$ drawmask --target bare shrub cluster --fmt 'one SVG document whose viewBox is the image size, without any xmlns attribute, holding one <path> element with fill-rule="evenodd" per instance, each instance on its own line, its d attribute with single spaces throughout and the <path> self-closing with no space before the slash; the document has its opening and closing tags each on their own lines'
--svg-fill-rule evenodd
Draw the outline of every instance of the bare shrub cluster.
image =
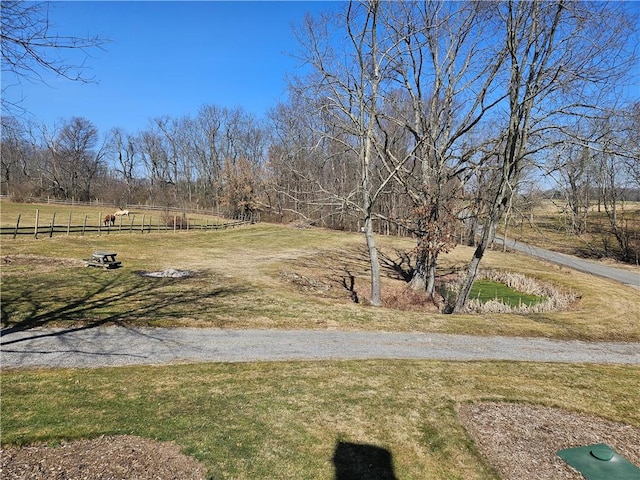
<svg viewBox="0 0 640 480">
<path fill-rule="evenodd" d="M 424 290 L 420 291 L 413 289 L 408 284 L 401 284 L 383 286 L 383 306 L 387 308 L 392 308 L 404 311 L 438 311 L 441 303 L 441 297 L 437 294 L 432 297 L 427 294 Z"/>
<path fill-rule="evenodd" d="M 176 215 L 169 212 L 166 212 L 162 218 L 161 217 L 161 222 L 164 222 L 165 225 L 170 228 L 174 228 L 178 230 L 189 229 L 190 225 L 188 220 L 186 214 Z"/>
</svg>

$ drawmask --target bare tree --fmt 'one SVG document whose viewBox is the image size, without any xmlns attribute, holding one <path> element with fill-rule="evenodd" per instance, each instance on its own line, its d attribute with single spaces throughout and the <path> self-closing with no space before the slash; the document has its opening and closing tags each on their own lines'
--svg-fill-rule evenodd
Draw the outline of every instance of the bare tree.
<svg viewBox="0 0 640 480">
<path fill-rule="evenodd" d="M 395 124 L 405 130 L 411 138 L 411 148 L 407 149 L 399 156 L 390 148 L 388 129 L 384 128 L 385 140 L 381 153 L 389 170 L 407 193 L 413 204 L 409 230 L 417 237 L 416 264 L 411 282 L 413 288 L 424 289 L 432 296 L 435 288 L 435 275 L 438 256 L 453 247 L 455 224 L 462 206 L 460 200 L 463 183 L 475 148 L 469 140 L 474 129 L 486 114 L 501 101 L 500 94 L 496 94 L 494 85 L 504 57 L 503 50 L 495 54 L 486 8 L 483 4 L 467 2 L 428 2 L 408 2 L 391 3 L 384 19 L 387 27 L 393 34 L 393 44 L 396 78 L 402 93 L 399 97 L 402 108 L 396 108 L 386 123 Z"/>
<path fill-rule="evenodd" d="M 550 153 L 550 159 L 553 166 L 554 176 L 558 178 L 558 188 L 563 197 L 565 205 L 561 207 L 568 213 L 570 222 L 569 231 L 574 234 L 586 234 L 588 214 L 592 192 L 594 187 L 592 175 L 593 171 L 593 160 L 586 143 L 573 142 L 571 138 L 565 138 L 564 141 L 558 142 Z"/>
<path fill-rule="evenodd" d="M 16 200 L 22 200 L 32 194 L 35 187 L 33 183 L 38 168 L 33 160 L 39 157 L 36 146 L 29 142 L 27 132 L 22 124 L 14 117 L 3 116 L 2 120 L 0 154 L 0 189 L 3 195 L 10 194 Z"/>
<path fill-rule="evenodd" d="M 628 167 L 629 163 L 637 163 L 639 159 L 637 155 L 638 144 L 628 143 L 629 138 L 624 115 L 613 115 L 596 123 L 599 134 L 596 139 L 590 146 L 590 153 L 593 159 L 594 175 L 595 184 L 598 192 L 599 206 L 603 208 L 609 223 L 611 233 L 617 244 L 621 260 L 627 262 L 636 260 L 638 252 L 634 250 L 631 238 L 631 231 L 627 228 L 623 217 L 624 213 L 623 209 L 625 194 L 633 184 L 634 180 Z M 605 237 L 604 249 L 606 255 L 610 256 L 608 241 Z"/>
<path fill-rule="evenodd" d="M 464 307 L 484 253 L 494 236 L 496 225 L 505 211 L 527 161 L 535 152 L 545 148 L 544 134 L 562 128 L 572 116 L 598 115 L 603 102 L 623 73 L 627 72 L 632 64 L 625 45 L 633 26 L 620 4 L 578 3 L 559 0 L 545 2 L 536 0 L 529 2 L 505 2 L 492 4 L 497 31 L 502 33 L 507 55 L 504 85 L 508 103 L 504 106 L 508 116 L 494 118 L 496 124 L 505 126 L 498 130 L 494 145 L 494 154 L 500 169 L 499 180 L 493 192 L 481 238 L 466 273 L 460 292 L 453 310 L 458 312 Z"/>
<path fill-rule="evenodd" d="M 304 93 L 304 87 L 290 89 L 289 103 L 279 105 L 270 114 L 273 133 L 270 146 L 268 167 L 273 179 L 271 187 L 276 197 L 276 213 L 282 218 L 295 218 L 303 221 L 339 229 L 355 229 L 359 227 L 354 217 L 358 217 L 357 208 L 353 206 L 360 184 L 358 162 L 351 148 L 345 148 L 342 143 L 331 140 L 335 137 L 344 139 L 347 135 L 342 127 L 334 122 L 333 115 L 318 106 L 316 99 Z"/>
<path fill-rule="evenodd" d="M 6 112 L 20 110 L 20 100 L 11 100 L 8 90 L 22 79 L 45 82 L 45 72 L 76 81 L 86 82 L 94 80 L 86 74 L 85 60 L 90 49 L 100 47 L 108 41 L 97 36 L 83 38 L 72 36 L 65 36 L 54 33 L 49 21 L 49 2 L 28 2 L 13 0 L 2 0 L 0 12 L 1 24 L 0 34 L 2 57 L 3 86 L 2 91 L 2 109 Z M 84 53 L 84 59 L 78 64 L 71 63 L 60 54 L 64 50 Z"/>
<path fill-rule="evenodd" d="M 309 82 L 304 85 L 306 93 L 311 95 L 326 121 L 324 125 L 331 127 L 322 132 L 324 137 L 358 160 L 359 184 L 356 191 L 335 200 L 361 213 L 369 256 L 371 275 L 370 303 L 376 306 L 381 304 L 380 266 L 373 224 L 376 203 L 392 177 L 388 176 L 376 185 L 374 174 L 377 160 L 374 137 L 377 133 L 377 125 L 383 85 L 387 82 L 391 64 L 388 46 L 383 46 L 388 39 L 380 27 L 381 1 L 375 0 L 349 3 L 344 14 L 333 17 L 323 17 L 318 23 L 308 17 L 300 36 L 305 59 L 314 70 Z M 345 41 L 339 45 L 335 39 L 340 35 L 344 35 Z M 323 185 L 322 190 L 332 192 L 330 186 Z"/>
<path fill-rule="evenodd" d="M 138 149 L 141 155 L 147 178 L 149 182 L 149 199 L 154 202 L 157 201 L 162 201 L 166 202 L 170 196 L 168 190 L 172 182 L 168 148 L 164 138 L 161 133 L 153 126 L 139 133 L 137 140 Z"/>
<path fill-rule="evenodd" d="M 64 123 L 54 137 L 47 140 L 50 157 L 48 173 L 58 191 L 66 198 L 84 200 L 91 199 L 91 186 L 103 165 L 104 149 L 98 145 L 98 131 L 94 124 L 82 117 L 74 117 Z"/>
<path fill-rule="evenodd" d="M 624 141 L 622 144 L 628 146 L 627 153 L 625 156 L 625 166 L 629 176 L 634 181 L 634 188 L 640 189 L 640 161 L 637 160 L 640 159 L 640 100 L 637 100 L 624 111 L 624 124 L 623 137 Z"/>
<path fill-rule="evenodd" d="M 137 147 L 135 137 L 127 133 L 122 128 L 114 128 L 110 133 L 108 145 L 108 149 L 114 158 L 113 163 L 113 167 L 117 175 L 124 183 L 125 189 L 124 198 L 117 199 L 118 204 L 124 207 L 132 201 L 134 189 L 137 183 L 136 172 L 138 165 Z"/>
</svg>

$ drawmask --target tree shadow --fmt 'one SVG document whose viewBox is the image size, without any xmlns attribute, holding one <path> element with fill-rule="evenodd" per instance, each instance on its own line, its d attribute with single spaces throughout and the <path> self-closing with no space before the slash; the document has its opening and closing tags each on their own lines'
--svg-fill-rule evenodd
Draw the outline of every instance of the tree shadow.
<svg viewBox="0 0 640 480">
<path fill-rule="evenodd" d="M 94 277 L 95 283 L 86 285 L 84 294 L 70 299 L 53 299 L 43 286 L 19 287 L 7 299 L 7 291 L 3 292 L 3 301 L 1 306 L 2 326 L 0 333 L 2 346 L 29 339 L 25 338 L 12 340 L 7 338 L 10 334 L 51 326 L 63 327 L 62 329 L 47 333 L 39 332 L 32 338 L 59 335 L 106 325 L 130 326 L 155 319 L 177 319 L 185 315 L 191 317 L 207 313 L 212 307 L 207 301 L 214 297 L 232 294 L 235 290 L 221 287 L 201 289 L 196 288 L 180 289 L 173 288 L 174 284 L 184 279 L 151 279 L 123 274 Z M 16 314 L 11 303 L 19 303 L 22 310 L 19 321 L 13 321 L 11 317 Z M 51 303 L 62 304 L 52 309 Z"/>
<path fill-rule="evenodd" d="M 365 246 L 360 245 L 347 248 L 322 250 L 321 254 L 300 258 L 290 262 L 293 266 L 305 269 L 323 270 L 327 273 L 319 277 L 328 284 L 332 284 L 341 287 L 350 295 L 351 299 L 355 302 L 356 290 L 356 278 L 368 275 L 370 271 L 369 254 Z M 411 257 L 409 252 L 398 249 L 391 251 L 384 251 L 378 248 L 378 254 L 383 275 L 389 278 L 409 282 L 413 275 L 414 268 L 411 262 Z"/>
<path fill-rule="evenodd" d="M 333 458 L 335 470 L 335 480 L 398 480 L 394 472 L 392 454 L 386 449 L 373 445 L 361 444 L 339 441 L 336 445 Z"/>
<path fill-rule="evenodd" d="M 358 294 L 355 288 L 355 277 L 352 273 L 345 270 L 346 276 L 341 277 L 341 284 L 345 290 L 349 292 L 351 299 L 354 303 L 359 303 L 359 299 Z"/>
<path fill-rule="evenodd" d="M 403 250 L 395 249 L 395 258 L 383 251 L 379 251 L 379 255 L 381 267 L 388 272 L 394 273 L 399 280 L 402 280 L 408 283 L 412 279 L 414 272 L 414 267 L 411 263 L 411 257 L 409 253 Z"/>
</svg>

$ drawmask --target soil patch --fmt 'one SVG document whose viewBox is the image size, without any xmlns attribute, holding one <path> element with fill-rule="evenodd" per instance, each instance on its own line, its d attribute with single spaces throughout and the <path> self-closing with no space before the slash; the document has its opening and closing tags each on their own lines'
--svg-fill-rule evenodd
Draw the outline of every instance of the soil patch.
<svg viewBox="0 0 640 480">
<path fill-rule="evenodd" d="M 50 257 L 35 255 L 19 254 L 2 255 L 0 264 L 4 273 L 33 273 L 34 269 L 40 272 L 49 272 L 54 271 L 62 267 L 84 267 L 85 263 L 82 259 L 66 258 Z"/>
<path fill-rule="evenodd" d="M 126 435 L 124 436 L 105 436 L 90 440 L 79 440 L 52 447 L 40 445 L 17 448 L 5 448 L 1 450 L 0 477 L 7 480 L 78 480 L 82 479 L 103 480 L 184 480 L 205 480 L 206 469 L 194 459 L 181 453 L 180 447 L 175 444 Z"/>
<path fill-rule="evenodd" d="M 503 480 L 580 480 L 584 478 L 555 454 L 557 450 L 600 443 L 606 443 L 633 464 L 640 465 L 640 428 L 605 420 L 598 417 L 570 412 L 560 409 L 529 405 L 493 402 L 483 402 L 458 406 L 458 413 L 461 421 L 490 465 L 497 470 Z"/>
</svg>

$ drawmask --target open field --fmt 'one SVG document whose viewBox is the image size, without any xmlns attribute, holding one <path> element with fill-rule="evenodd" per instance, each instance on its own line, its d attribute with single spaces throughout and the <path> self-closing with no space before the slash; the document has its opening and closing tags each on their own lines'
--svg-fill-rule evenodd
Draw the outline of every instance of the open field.
<svg viewBox="0 0 640 480">
<path fill-rule="evenodd" d="M 176 230 L 203 230 L 224 228 L 242 223 L 237 219 L 226 219 L 218 216 L 211 212 L 203 211 L 185 213 L 175 209 L 169 210 L 147 207 L 134 207 L 128 211 L 129 216 L 116 216 L 113 225 L 104 222 L 105 216 L 113 214 L 117 209 L 108 205 L 79 205 L 18 203 L 1 201 L 0 227 L 3 238 L 23 237 L 42 238 L 60 236 L 106 235 L 120 233 L 130 234 L 172 232 Z"/>
<path fill-rule="evenodd" d="M 567 213 L 563 211 L 563 203 L 559 201 L 544 200 L 542 204 L 534 208 L 532 214 L 525 218 L 519 217 L 512 217 L 511 223 L 506 233 L 509 237 L 529 244 L 559 252 L 591 259 L 603 259 L 609 262 L 605 257 L 612 257 L 619 252 L 619 247 L 611 231 L 611 226 L 604 209 L 598 210 L 597 205 L 593 205 L 588 212 L 585 233 L 578 235 L 571 229 L 571 220 Z M 628 237 L 629 244 L 637 256 L 640 251 L 640 202 L 624 202 L 619 205 L 617 211 L 617 218 L 618 224 Z M 631 268 L 636 268 L 640 259 L 636 258 L 632 265 L 627 264 Z M 625 268 L 625 263 L 616 263 L 616 267 Z M 504 233 L 504 221 L 499 228 Z"/>
<path fill-rule="evenodd" d="M 300 229 L 289 226 L 258 224 L 231 230 L 203 232 L 196 231 L 139 235 L 120 234 L 39 238 L 2 239 L 2 321 L 4 326 L 22 328 L 45 325 L 57 326 L 119 324 L 128 325 L 213 327 L 228 328 L 265 328 L 418 331 L 488 335 L 538 336 L 554 338 L 619 341 L 639 341 L 640 326 L 636 319 L 640 304 L 637 291 L 610 281 L 535 260 L 516 253 L 488 252 L 483 261 L 484 267 L 519 272 L 578 294 L 581 298 L 567 311 L 532 314 L 442 315 L 431 305 L 420 305 L 406 290 L 402 275 L 408 267 L 403 255 L 414 247 L 410 239 L 378 237 L 384 265 L 383 293 L 386 307 L 374 308 L 367 305 L 369 284 L 368 265 L 364 240 L 360 235 L 317 229 Z M 114 250 L 124 267 L 110 272 L 84 267 L 83 259 L 98 250 Z M 443 258 L 440 273 L 445 274 L 463 267 L 472 255 L 471 248 L 459 246 Z M 163 271 L 170 268 L 195 272 L 189 279 L 142 277 L 139 272 Z M 350 300 L 355 291 L 360 301 L 357 305 Z M 352 276 L 354 280 L 354 292 L 348 290 Z"/>
<path fill-rule="evenodd" d="M 113 435 L 128 435 L 173 442 L 204 465 L 210 478 L 257 479 L 296 478 L 347 479 L 338 458 L 343 450 L 371 452 L 390 461 L 394 479 L 511 479 L 495 469 L 494 459 L 478 448 L 459 412 L 462 406 L 492 401 L 560 408 L 564 411 L 589 415 L 587 430 L 601 419 L 640 428 L 640 367 L 499 362 L 378 361 L 170 365 L 172 366 L 2 371 L 2 446 L 41 443 L 53 446 L 68 440 Z M 369 278 L 364 239 L 357 234 L 258 223 L 231 230 L 73 236 L 2 239 L 1 269 L 2 321 L 4 332 L 38 326 L 119 325 L 412 331 L 640 342 L 639 300 L 636 289 L 513 253 L 487 252 L 483 267 L 522 273 L 579 295 L 579 299 L 568 311 L 537 314 L 445 315 L 405 294 L 402 276 L 407 267 L 404 253 L 414 248 L 411 240 L 378 237 L 384 260 L 383 294 L 387 303 L 380 309 L 367 305 Z M 549 424 L 541 426 L 549 447 L 562 448 L 570 441 L 587 441 L 574 435 L 575 424 Z M 124 266 L 116 270 L 86 268 L 82 260 L 97 250 L 114 250 Z M 442 275 L 463 267 L 472 255 L 472 248 L 458 247 L 442 258 Z M 194 272 L 188 278 L 149 278 L 138 273 L 162 271 L 170 268 Z M 610 442 L 630 457 L 637 448 L 619 439 Z M 566 471 L 550 452 L 541 460 Z M 352 303 L 351 280 L 361 303 Z M 564 425 L 561 435 L 549 436 Z M 512 463 L 523 462 L 515 455 Z"/>
</svg>

